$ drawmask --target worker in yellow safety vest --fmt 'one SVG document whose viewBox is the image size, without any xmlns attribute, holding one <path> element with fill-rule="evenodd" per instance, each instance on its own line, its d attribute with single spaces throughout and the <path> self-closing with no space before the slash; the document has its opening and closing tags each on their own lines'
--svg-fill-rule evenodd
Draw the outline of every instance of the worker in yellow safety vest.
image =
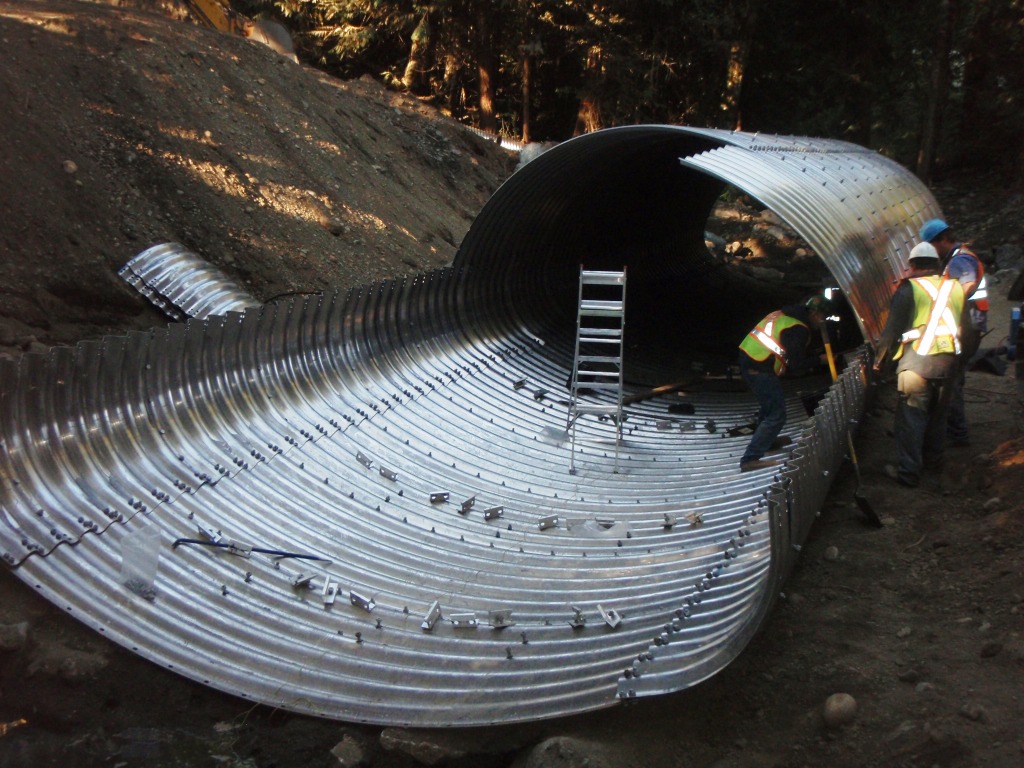
<svg viewBox="0 0 1024 768">
<path fill-rule="evenodd" d="M 959 281 L 964 290 L 969 312 L 969 322 L 965 322 L 961 330 L 961 340 L 962 352 L 959 367 L 954 379 L 947 416 L 947 436 L 953 446 L 969 446 L 969 433 L 963 393 L 967 368 L 980 347 L 982 337 L 988 332 L 987 321 L 989 305 L 984 264 L 976 254 L 964 246 L 954 235 L 948 224 L 943 219 L 934 219 L 925 223 L 920 230 L 920 239 L 934 245 L 945 267 L 942 275 Z"/>
<path fill-rule="evenodd" d="M 935 247 L 926 241 L 914 247 L 909 256 L 910 274 L 897 289 L 891 300 L 887 323 L 876 345 L 874 369 L 879 372 L 886 364 L 890 350 L 896 349 L 892 359 L 896 364 L 899 396 L 894 421 L 898 466 L 888 465 L 885 473 L 902 485 L 915 488 L 920 484 L 922 469 L 941 469 L 944 452 L 946 413 L 961 350 L 960 331 L 964 319 L 965 295 L 959 281 L 940 276 L 940 259 Z"/>
<path fill-rule="evenodd" d="M 768 451 L 783 447 L 790 442 L 789 438 L 779 436 L 786 422 L 786 402 L 783 386 L 778 377 L 785 375 L 797 375 L 819 367 L 825 363 L 825 355 L 808 356 L 807 352 L 812 338 L 811 331 L 817 331 L 830 313 L 831 305 L 824 296 L 815 296 L 803 304 L 798 304 L 775 311 L 764 318 L 748 333 L 739 346 L 739 364 L 741 376 L 756 396 L 759 404 L 757 426 L 740 461 L 741 472 L 775 466 L 777 461 L 763 458 Z"/>
</svg>

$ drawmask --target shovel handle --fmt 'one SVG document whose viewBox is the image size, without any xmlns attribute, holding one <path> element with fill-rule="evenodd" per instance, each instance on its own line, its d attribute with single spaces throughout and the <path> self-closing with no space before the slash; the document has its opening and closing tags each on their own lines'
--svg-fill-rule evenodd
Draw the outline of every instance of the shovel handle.
<svg viewBox="0 0 1024 768">
<path fill-rule="evenodd" d="M 828 364 L 833 382 L 837 382 L 837 371 L 833 354 L 826 322 L 822 322 L 820 329 Z"/>
</svg>

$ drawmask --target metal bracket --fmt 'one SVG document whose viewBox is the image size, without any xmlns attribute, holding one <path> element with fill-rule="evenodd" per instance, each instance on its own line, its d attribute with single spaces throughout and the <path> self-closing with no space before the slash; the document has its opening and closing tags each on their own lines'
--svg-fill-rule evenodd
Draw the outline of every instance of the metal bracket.
<svg viewBox="0 0 1024 768">
<path fill-rule="evenodd" d="M 228 540 L 226 543 L 225 551 L 230 554 L 245 558 L 249 558 L 251 555 L 253 550 L 253 546 L 232 540 Z"/>
<path fill-rule="evenodd" d="M 212 529 L 204 527 L 202 524 L 197 524 L 197 530 L 200 536 L 212 542 L 217 543 L 223 542 L 224 538 L 222 534 L 219 531 L 215 533 Z"/>
<path fill-rule="evenodd" d="M 581 609 L 575 606 L 570 606 L 573 611 L 573 618 L 568 622 L 573 629 L 582 629 L 586 624 L 586 618 Z"/>
<path fill-rule="evenodd" d="M 436 623 L 441 617 L 441 609 L 439 601 L 435 601 L 428 610 L 421 624 L 421 629 L 429 631 L 433 629 Z"/>
<path fill-rule="evenodd" d="M 384 467 L 385 466 L 379 466 L 379 474 L 389 480 L 393 481 L 397 481 L 397 473 L 391 470 Z"/>
<path fill-rule="evenodd" d="M 478 623 L 476 617 L 475 613 L 461 613 L 457 614 L 449 614 L 449 621 L 457 628 L 467 628 L 476 627 Z"/>
<path fill-rule="evenodd" d="M 359 462 L 367 468 L 371 468 L 373 463 L 372 460 L 367 457 L 361 452 L 357 452 L 356 457 Z"/>
<path fill-rule="evenodd" d="M 472 509 L 475 504 L 476 497 L 475 495 L 462 502 L 460 510 L 460 514 L 466 514 Z"/>
<path fill-rule="evenodd" d="M 369 612 L 373 610 L 376 604 L 372 598 L 368 598 L 358 594 L 354 591 L 350 591 L 349 596 L 351 604 L 355 606 L 363 609 Z"/>
<path fill-rule="evenodd" d="M 621 615 L 614 609 L 605 609 L 599 604 L 597 608 L 605 622 L 612 628 L 617 627 L 621 621 Z"/>
<path fill-rule="evenodd" d="M 334 604 L 338 590 L 338 583 L 331 580 L 329 576 L 325 576 L 324 584 L 322 588 L 321 593 L 325 607 Z"/>
<path fill-rule="evenodd" d="M 549 515 L 538 520 L 538 529 L 543 531 L 557 526 L 559 521 L 558 514 L 554 515 Z"/>
<path fill-rule="evenodd" d="M 491 520 L 499 518 L 503 516 L 503 506 L 496 506 L 484 510 L 483 516 L 485 520 Z"/>
<path fill-rule="evenodd" d="M 430 503 L 438 503 L 447 502 L 449 499 L 449 492 L 445 491 L 440 492 L 432 492 L 429 497 Z"/>
</svg>

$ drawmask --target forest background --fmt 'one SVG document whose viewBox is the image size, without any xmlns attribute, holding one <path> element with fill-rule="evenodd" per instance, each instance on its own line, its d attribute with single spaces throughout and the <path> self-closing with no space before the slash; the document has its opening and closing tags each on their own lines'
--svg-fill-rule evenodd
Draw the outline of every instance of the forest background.
<svg viewBox="0 0 1024 768">
<path fill-rule="evenodd" d="M 926 183 L 947 172 L 995 168 L 1013 177 L 1024 168 L 1024 0 L 655 0 L 234 0 L 235 8 L 255 18 L 275 18 L 291 30 L 300 59 L 345 79 L 368 75 L 428 100 L 460 122 L 522 142 L 557 141 L 597 129 L 627 124 L 660 123 L 839 138 L 874 149 L 914 170 Z"/>
</svg>

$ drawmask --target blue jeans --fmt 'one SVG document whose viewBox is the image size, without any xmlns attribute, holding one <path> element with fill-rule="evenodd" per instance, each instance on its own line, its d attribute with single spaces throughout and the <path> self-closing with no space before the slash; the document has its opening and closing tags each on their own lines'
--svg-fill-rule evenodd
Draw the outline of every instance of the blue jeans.
<svg viewBox="0 0 1024 768">
<path fill-rule="evenodd" d="M 951 387 L 948 379 L 925 379 L 911 371 L 898 372 L 899 397 L 896 410 L 894 426 L 897 448 L 899 479 L 909 485 L 918 486 L 923 466 L 939 466 L 943 459 L 947 409 Z"/>
<path fill-rule="evenodd" d="M 780 380 L 774 373 L 753 367 L 748 356 L 740 354 L 740 371 L 742 377 L 757 398 L 759 405 L 758 423 L 754 433 L 741 459 L 741 464 L 762 458 L 779 435 L 786 422 L 786 404 L 784 391 Z"/>
</svg>

